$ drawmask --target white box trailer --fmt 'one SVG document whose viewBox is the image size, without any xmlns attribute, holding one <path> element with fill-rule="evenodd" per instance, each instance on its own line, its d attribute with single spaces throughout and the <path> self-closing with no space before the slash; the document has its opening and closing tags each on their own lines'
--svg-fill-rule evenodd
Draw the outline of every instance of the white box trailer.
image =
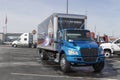
<svg viewBox="0 0 120 80">
<path fill-rule="evenodd" d="M 44 48 L 50 50 L 56 51 L 57 49 L 57 44 L 53 42 L 56 41 L 57 41 L 58 37 L 57 38 L 58 34 L 58 31 L 62 29 L 85 29 L 85 24 L 87 17 L 88 16 L 83 15 L 69 14 L 57 13 L 53 13 L 53 14 L 43 21 L 43 22 L 38 25 L 38 42 L 37 47 L 40 48 Z"/>
</svg>

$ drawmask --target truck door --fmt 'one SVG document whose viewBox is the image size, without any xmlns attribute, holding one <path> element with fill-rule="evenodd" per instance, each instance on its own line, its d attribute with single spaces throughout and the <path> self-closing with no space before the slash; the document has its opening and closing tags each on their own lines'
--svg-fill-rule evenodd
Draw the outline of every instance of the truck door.
<svg viewBox="0 0 120 80">
<path fill-rule="evenodd" d="M 29 42 L 28 39 L 29 35 L 27 33 L 22 36 L 22 40 L 21 45 L 23 46 L 27 46 Z"/>
<path fill-rule="evenodd" d="M 57 34 L 57 50 L 60 51 L 62 44 L 62 32 L 59 31 Z"/>
<path fill-rule="evenodd" d="M 19 41 L 18 40 L 18 45 L 23 46 L 24 46 L 27 39 L 28 38 L 21 37 Z"/>
<path fill-rule="evenodd" d="M 116 40 L 115 43 L 114 41 L 112 46 L 114 50 L 115 51 L 120 51 L 120 39 Z"/>
<path fill-rule="evenodd" d="M 28 41 L 28 38 L 23 38 L 23 42 L 22 45 L 27 45 Z"/>
<path fill-rule="evenodd" d="M 17 43 L 17 45 L 21 45 L 21 38 L 18 38 Z"/>
</svg>

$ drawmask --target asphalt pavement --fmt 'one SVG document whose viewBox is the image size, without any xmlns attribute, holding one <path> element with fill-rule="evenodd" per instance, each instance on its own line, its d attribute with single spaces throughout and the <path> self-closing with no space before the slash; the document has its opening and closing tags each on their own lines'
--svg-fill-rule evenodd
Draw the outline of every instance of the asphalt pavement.
<svg viewBox="0 0 120 80">
<path fill-rule="evenodd" d="M 10 46 L 2 45 L 0 45 L 0 80 L 120 80 L 120 58 L 118 56 L 114 56 L 111 58 L 107 58 L 106 60 L 105 67 L 101 73 L 95 73 L 91 66 L 87 67 L 87 66 L 84 67 L 72 67 L 71 72 L 66 74 L 63 73 L 60 69 L 59 64 L 57 64 L 52 61 L 41 61 L 38 56 L 37 51 L 37 49 L 29 48 L 14 48 Z"/>
</svg>

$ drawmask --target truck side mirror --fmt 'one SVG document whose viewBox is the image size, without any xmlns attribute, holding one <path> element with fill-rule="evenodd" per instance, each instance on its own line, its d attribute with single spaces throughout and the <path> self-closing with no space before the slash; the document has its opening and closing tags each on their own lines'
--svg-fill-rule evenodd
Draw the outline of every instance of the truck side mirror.
<svg viewBox="0 0 120 80">
<path fill-rule="evenodd" d="M 60 36 L 59 39 L 62 40 L 62 36 Z"/>
<path fill-rule="evenodd" d="M 60 30 L 58 33 L 58 39 L 61 40 L 62 40 L 62 32 Z"/>
</svg>

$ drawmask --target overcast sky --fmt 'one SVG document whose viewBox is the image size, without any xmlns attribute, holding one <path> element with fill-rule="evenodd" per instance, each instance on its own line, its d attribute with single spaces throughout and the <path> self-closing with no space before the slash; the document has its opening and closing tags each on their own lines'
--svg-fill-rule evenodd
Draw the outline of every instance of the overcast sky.
<svg viewBox="0 0 120 80">
<path fill-rule="evenodd" d="M 12 32 L 21 32 L 19 33 L 26 32 L 32 32 L 32 30 L 37 28 L 37 25 L 47 17 L 53 13 L 66 13 L 66 0 L 0 0 L 0 32 L 3 32 L 3 26 L 5 26 L 5 21 L 6 15 L 8 20 L 7 25 L 7 31 L 11 33 Z M 72 14 L 87 14 L 88 18 L 87 23 L 87 28 L 91 30 L 92 31 L 96 31 L 96 34 L 105 34 L 117 36 L 120 36 L 120 0 L 68 0 L 69 2 L 69 13 Z"/>
</svg>

